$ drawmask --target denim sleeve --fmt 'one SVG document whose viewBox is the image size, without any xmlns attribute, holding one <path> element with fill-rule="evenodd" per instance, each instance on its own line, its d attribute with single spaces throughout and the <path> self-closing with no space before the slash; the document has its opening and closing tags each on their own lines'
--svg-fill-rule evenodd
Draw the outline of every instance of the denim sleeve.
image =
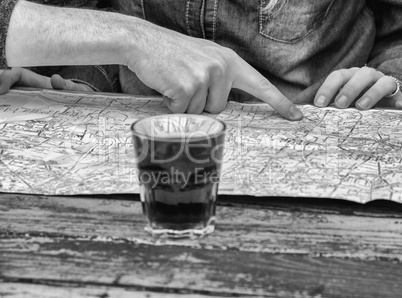
<svg viewBox="0 0 402 298">
<path fill-rule="evenodd" d="M 118 65 L 97 65 L 93 66 L 68 66 L 64 67 L 59 73 L 63 78 L 71 80 L 77 83 L 85 84 L 92 88 L 94 91 L 120 93 L 119 75 L 119 69 Z"/>
<path fill-rule="evenodd" d="M 49 77 L 54 74 L 58 74 L 65 79 L 71 80 L 77 83 L 85 84 L 94 90 L 94 91 L 120 93 L 121 91 L 119 77 L 119 65 L 82 65 L 80 66 L 62 66 L 40 67 L 31 67 L 30 70 L 45 76 Z"/>
<path fill-rule="evenodd" d="M 368 62 L 368 66 L 375 68 L 385 74 L 394 76 L 400 80 L 402 80 L 402 0 L 369 0 L 368 2 L 374 16 L 377 29 L 375 43 L 370 58 Z"/>
</svg>

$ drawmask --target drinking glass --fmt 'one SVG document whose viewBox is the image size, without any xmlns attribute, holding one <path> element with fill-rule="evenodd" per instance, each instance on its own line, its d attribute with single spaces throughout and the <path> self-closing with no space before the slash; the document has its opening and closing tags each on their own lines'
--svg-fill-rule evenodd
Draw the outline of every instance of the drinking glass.
<svg viewBox="0 0 402 298">
<path fill-rule="evenodd" d="M 137 162 L 140 191 L 140 195 L 144 213 L 147 219 L 145 230 L 155 236 L 180 237 L 201 237 L 214 231 L 216 218 L 215 212 L 223 151 L 226 126 L 222 121 L 208 116 L 184 114 L 168 114 L 149 117 L 138 120 L 131 125 L 131 130 Z"/>
</svg>

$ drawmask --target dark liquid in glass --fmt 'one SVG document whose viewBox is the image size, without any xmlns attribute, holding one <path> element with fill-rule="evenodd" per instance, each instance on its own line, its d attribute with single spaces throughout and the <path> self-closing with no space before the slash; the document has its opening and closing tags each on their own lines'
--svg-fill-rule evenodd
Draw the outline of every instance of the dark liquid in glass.
<svg viewBox="0 0 402 298">
<path fill-rule="evenodd" d="M 219 175 L 223 146 L 216 147 L 217 144 L 222 144 L 223 135 L 213 138 L 206 146 L 191 143 L 187 149 L 182 149 L 183 143 L 141 140 L 135 136 L 133 142 L 137 142 L 136 149 L 137 156 L 143 156 L 138 163 L 141 192 L 141 198 L 144 213 L 147 217 L 152 229 L 170 229 L 174 230 L 203 229 L 209 225 L 213 226 L 215 219 L 215 209 Z M 148 150 L 147 154 L 143 154 L 144 147 Z M 144 142 L 148 142 L 145 147 Z"/>
<path fill-rule="evenodd" d="M 183 230 L 195 228 L 206 227 L 209 221 L 215 214 L 215 206 L 217 187 L 217 183 L 210 180 L 210 176 L 204 177 L 198 181 L 194 173 L 188 173 L 189 177 L 187 181 L 169 183 L 152 180 L 152 184 L 150 183 L 144 184 L 143 203 L 144 212 L 147 216 L 150 223 L 154 226 L 162 226 L 167 229 L 176 229 Z M 152 173 L 153 177 L 161 177 L 168 174 L 165 172 L 150 172 L 145 170 L 146 175 Z M 197 172 L 200 176 L 207 172 L 201 173 L 197 168 Z"/>
</svg>

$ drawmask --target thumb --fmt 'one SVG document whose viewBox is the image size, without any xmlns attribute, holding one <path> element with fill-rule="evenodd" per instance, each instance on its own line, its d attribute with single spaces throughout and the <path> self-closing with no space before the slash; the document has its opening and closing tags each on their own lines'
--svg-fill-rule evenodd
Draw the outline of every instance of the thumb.
<svg viewBox="0 0 402 298">
<path fill-rule="evenodd" d="M 60 75 L 56 74 L 55 74 L 51 76 L 51 85 L 53 89 L 62 90 L 81 91 L 94 91 L 93 89 L 88 86 L 84 84 L 82 84 L 76 83 L 70 80 L 63 79 Z"/>
<path fill-rule="evenodd" d="M 60 75 L 56 74 L 55 74 L 51 76 L 51 84 L 52 88 L 60 90 L 64 90 L 69 88 L 67 88 L 67 83 L 65 79 L 63 79 Z"/>
<path fill-rule="evenodd" d="M 1 72 L 0 75 L 0 94 L 3 94 L 8 92 L 13 84 L 13 80 L 9 70 L 3 70 L 2 74 Z"/>
</svg>

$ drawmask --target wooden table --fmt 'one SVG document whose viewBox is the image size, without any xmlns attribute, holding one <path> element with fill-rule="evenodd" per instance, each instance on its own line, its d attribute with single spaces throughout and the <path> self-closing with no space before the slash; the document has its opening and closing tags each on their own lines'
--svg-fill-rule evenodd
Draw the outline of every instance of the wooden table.
<svg viewBox="0 0 402 298">
<path fill-rule="evenodd" d="M 333 200 L 239 197 L 220 196 L 218 210 L 218 224 L 214 233 L 200 240 L 155 241 L 143 231 L 144 221 L 138 196 L 57 197 L 9 194 L 0 194 L 0 297 L 75 297 L 123 298 L 128 297 L 188 297 L 192 298 L 211 297 L 288 297 L 307 298 L 342 297 L 387 298 L 402 297 L 402 205 L 384 202 L 362 205 Z"/>
</svg>

